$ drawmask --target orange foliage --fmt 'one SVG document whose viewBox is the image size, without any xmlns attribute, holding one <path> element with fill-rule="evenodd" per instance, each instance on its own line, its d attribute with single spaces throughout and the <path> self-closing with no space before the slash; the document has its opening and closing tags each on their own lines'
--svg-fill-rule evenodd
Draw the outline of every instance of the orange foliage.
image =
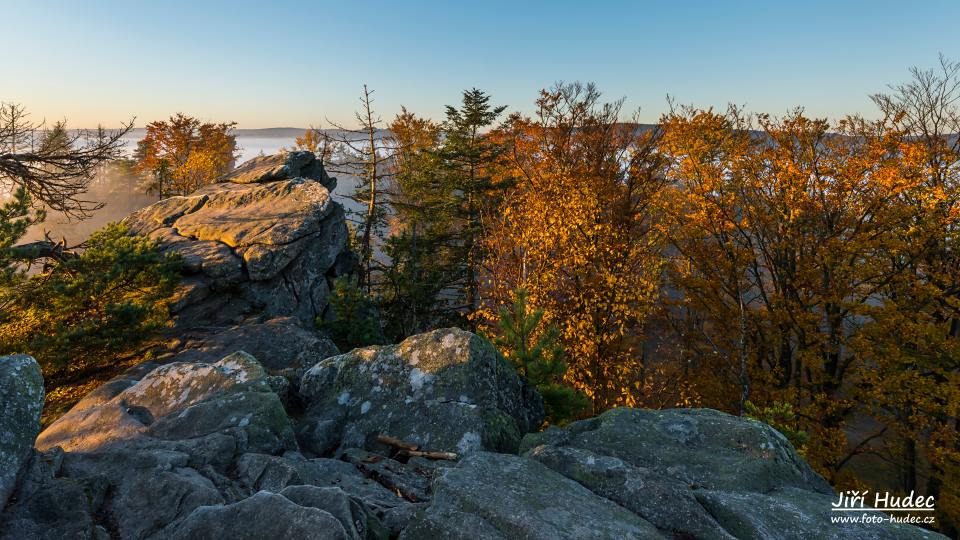
<svg viewBox="0 0 960 540">
<path fill-rule="evenodd" d="M 236 138 L 231 132 L 235 123 L 204 123 L 195 118 L 178 113 L 166 121 L 156 121 L 146 125 L 146 135 L 138 144 L 135 171 L 149 176 L 147 191 L 159 193 L 160 197 L 177 194 L 184 195 L 214 181 L 234 167 L 236 160 Z"/>
</svg>

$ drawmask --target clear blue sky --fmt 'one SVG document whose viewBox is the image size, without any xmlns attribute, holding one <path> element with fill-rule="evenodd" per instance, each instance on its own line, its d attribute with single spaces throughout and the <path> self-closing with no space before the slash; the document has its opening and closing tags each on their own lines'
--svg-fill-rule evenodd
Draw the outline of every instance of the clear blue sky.
<svg viewBox="0 0 960 540">
<path fill-rule="evenodd" d="M 873 113 L 867 96 L 907 77 L 908 66 L 934 66 L 939 51 L 960 61 L 960 2 L 955 0 L 893 1 L 622 1 L 364 1 L 91 1 L 0 0 L 2 27 L 0 100 L 24 103 L 36 118 L 67 118 L 72 126 L 114 125 L 134 115 L 139 125 L 180 111 L 213 121 L 236 121 L 245 128 L 318 125 L 325 117 L 348 122 L 364 82 L 373 87 L 383 118 L 391 117 L 401 105 L 439 119 L 444 104 L 456 102 L 462 89 L 475 86 L 490 92 L 498 103 L 529 112 L 538 89 L 559 80 L 595 81 L 608 98 L 627 96 L 630 107 L 641 107 L 641 120 L 653 122 L 663 112 L 667 93 L 683 103 L 720 107 L 729 102 L 776 114 L 801 104 L 811 115 L 833 117 L 848 112 Z"/>
</svg>

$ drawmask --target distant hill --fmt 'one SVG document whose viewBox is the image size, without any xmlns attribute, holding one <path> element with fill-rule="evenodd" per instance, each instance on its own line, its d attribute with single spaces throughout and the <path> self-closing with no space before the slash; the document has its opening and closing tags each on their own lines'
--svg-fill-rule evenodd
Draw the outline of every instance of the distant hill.
<svg viewBox="0 0 960 540">
<path fill-rule="evenodd" d="M 308 128 L 286 127 L 273 127 L 269 128 L 235 129 L 234 133 L 237 137 L 246 138 L 265 138 L 292 139 L 302 135 Z M 145 128 L 140 127 L 132 129 L 124 138 L 131 139 L 139 139 L 143 137 L 146 132 Z M 323 132 L 333 135 L 339 134 L 342 130 L 332 129 L 322 129 Z M 385 133 L 387 130 L 379 130 Z"/>
</svg>

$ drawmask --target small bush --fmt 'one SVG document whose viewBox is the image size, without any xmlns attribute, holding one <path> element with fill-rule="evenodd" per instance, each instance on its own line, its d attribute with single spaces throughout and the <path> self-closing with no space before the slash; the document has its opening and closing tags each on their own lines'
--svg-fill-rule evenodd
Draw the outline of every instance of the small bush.
<svg viewBox="0 0 960 540">
<path fill-rule="evenodd" d="M 567 369 L 562 348 L 558 341 L 559 333 L 555 326 L 542 324 L 543 310 L 529 308 L 527 292 L 521 289 L 515 292 L 512 309 L 500 309 L 498 325 L 499 335 L 492 340 L 507 359 L 513 363 L 519 374 L 536 387 L 543 398 L 548 423 L 562 425 L 583 415 L 590 409 L 590 402 L 587 396 L 564 383 L 564 376 Z"/>
</svg>

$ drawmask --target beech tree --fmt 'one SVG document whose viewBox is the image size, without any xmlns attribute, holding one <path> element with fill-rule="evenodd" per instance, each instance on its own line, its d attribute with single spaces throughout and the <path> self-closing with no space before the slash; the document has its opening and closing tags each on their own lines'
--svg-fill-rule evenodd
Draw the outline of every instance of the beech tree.
<svg viewBox="0 0 960 540">
<path fill-rule="evenodd" d="M 659 294 L 662 236 L 654 226 L 654 202 L 664 182 L 656 146 L 658 132 L 620 121 L 623 100 L 604 104 L 595 86 L 574 83 L 542 91 L 534 118 L 513 114 L 503 129 L 494 134 L 507 146 L 501 157 L 502 182 L 513 185 L 503 196 L 504 204 L 488 216 L 488 233 L 483 241 L 487 253 L 483 309 L 478 314 L 483 320 L 493 320 L 499 307 L 512 304 L 512 290 L 526 289 L 531 302 L 544 310 L 544 322 L 559 327 L 560 341 L 569 356 L 566 379 L 590 398 L 595 412 L 617 405 L 641 404 L 645 385 L 644 325 Z"/>
<path fill-rule="evenodd" d="M 960 533 L 960 447 L 960 284 L 957 236 L 960 195 L 960 64 L 941 55 L 939 64 L 931 69 L 912 68 L 909 81 L 891 86 L 888 92 L 873 96 L 874 102 L 902 135 L 904 147 L 920 161 L 912 172 L 919 178 L 917 188 L 901 194 L 899 202 L 911 210 L 909 226 L 903 230 L 903 249 L 888 256 L 907 271 L 889 286 L 885 302 L 875 314 L 878 325 L 871 341 L 877 348 L 876 355 L 887 360 L 874 366 L 867 376 L 867 397 L 877 409 L 877 415 L 899 443 L 874 450 L 899 467 L 904 491 L 923 488 L 938 499 L 938 520 L 942 531 L 951 536 Z"/>
<path fill-rule="evenodd" d="M 807 118 L 799 109 L 781 119 L 746 115 L 733 107 L 725 113 L 683 107 L 664 117 L 662 151 L 670 160 L 671 188 L 665 191 L 662 212 L 675 254 L 668 267 L 670 283 L 678 291 L 670 313 L 680 353 L 676 361 L 688 367 L 703 404 L 742 413 L 748 397 L 754 411 L 791 411 L 787 432 L 806 434 L 805 457 L 836 486 L 853 486 L 859 482 L 848 467 L 859 454 L 876 454 L 887 460 L 901 476 L 903 491 L 921 490 L 920 476 L 928 476 L 924 488 L 944 502 L 939 507 L 944 523 L 956 520 L 956 495 L 947 487 L 957 475 L 960 351 L 954 324 L 955 249 L 952 245 L 959 217 L 953 136 L 937 129 L 951 129 L 952 105 L 949 63 L 941 74 L 914 71 L 915 82 L 895 88 L 894 96 L 877 96 L 884 116 L 874 122 L 851 116 L 834 123 Z M 865 433 L 852 429 L 853 421 L 865 417 L 876 419 L 877 428 Z M 742 389 L 735 395 L 728 390 L 735 385 Z"/>
<path fill-rule="evenodd" d="M 138 143 L 135 155 L 136 160 L 135 171 L 148 177 L 145 188 L 148 193 L 157 193 L 160 200 L 168 196 L 189 194 L 232 170 L 236 163 L 237 156 L 236 137 L 231 133 L 236 123 L 208 123 L 178 112 L 168 120 L 152 122 L 146 126 L 146 135 Z"/>
</svg>

